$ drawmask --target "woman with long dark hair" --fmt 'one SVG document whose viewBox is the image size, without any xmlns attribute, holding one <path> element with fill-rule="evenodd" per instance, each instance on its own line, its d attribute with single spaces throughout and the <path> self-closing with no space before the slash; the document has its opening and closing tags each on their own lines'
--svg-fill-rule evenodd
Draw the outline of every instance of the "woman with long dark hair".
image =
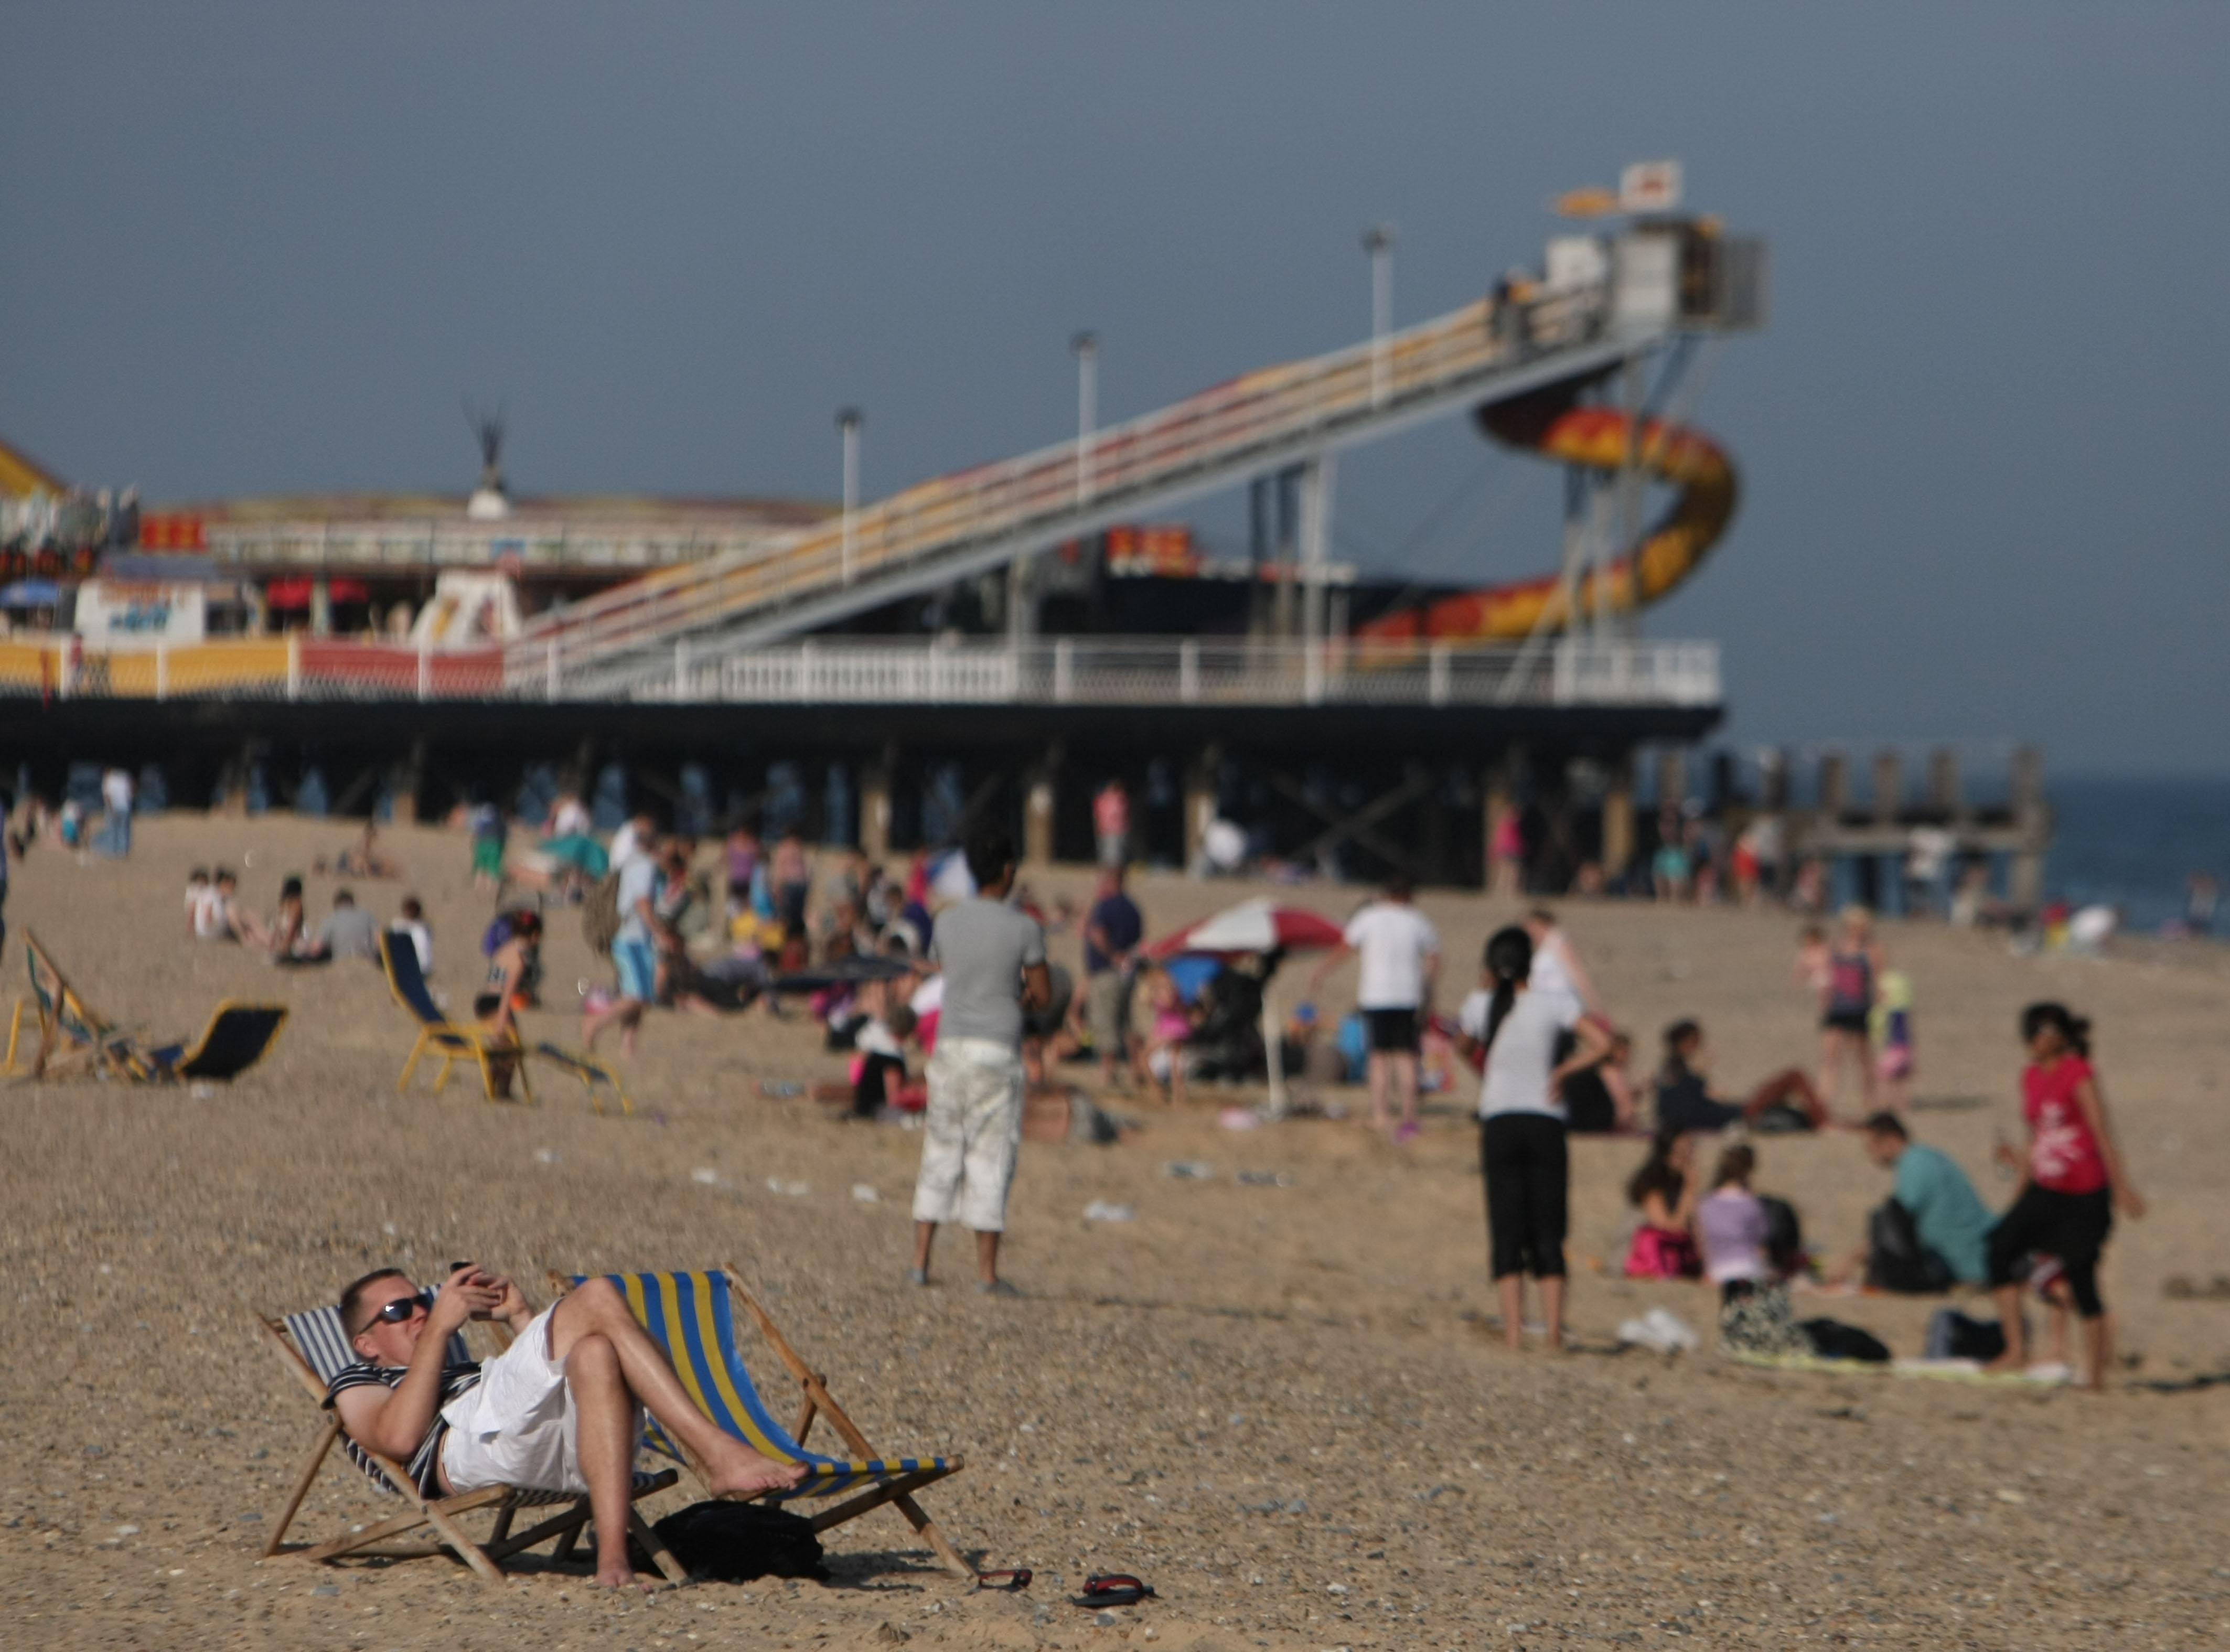
<svg viewBox="0 0 2230 1652">
<path fill-rule="evenodd" d="M 2007 1345 L 1995 1368 L 2019 1371 L 2027 1365 L 2027 1350 L 2020 1307 L 2020 1266 L 2033 1252 L 2057 1258 L 2086 1333 L 2089 1386 L 2102 1388 L 2110 1356 L 2109 1329 L 2096 1279 L 2097 1263 L 2117 1210 L 2133 1219 L 2144 1214 L 2144 1202 L 2128 1178 L 2090 1057 L 2089 1023 L 2055 1002 L 2031 1003 L 2021 1016 L 2021 1035 L 2032 1059 L 2022 1074 L 2023 1113 L 2031 1137 L 2025 1161 L 2001 1143 L 1999 1156 L 2015 1163 L 2023 1173 L 2018 1197 L 1988 1236 L 1989 1277 Z"/>
<path fill-rule="evenodd" d="M 1649 1155 L 1627 1184 L 1627 1200 L 1640 1214 L 1623 1268 L 1626 1277 L 1639 1279 L 1683 1279 L 1698 1277 L 1703 1270 L 1692 1227 L 1699 1190 L 1692 1172 L 1694 1137 L 1663 1132 L 1653 1139 Z"/>
<path fill-rule="evenodd" d="M 1557 1087 L 1567 1074 L 1602 1059 L 1608 1048 L 1608 1035 L 1569 998 L 1528 993 L 1532 959 L 1532 940 L 1521 926 L 1498 930 L 1485 947 L 1483 989 L 1466 1002 L 1461 1019 L 1463 1033 L 1484 1049 L 1486 1064 L 1479 1108 L 1492 1276 L 1500 1287 L 1505 1341 L 1513 1351 L 1522 1345 L 1524 1275 L 1539 1281 L 1549 1345 L 1562 1346 L 1569 1170 L 1564 1108 Z M 1572 1033 L 1576 1048 L 1561 1065 L 1555 1057 L 1561 1033 Z"/>
</svg>

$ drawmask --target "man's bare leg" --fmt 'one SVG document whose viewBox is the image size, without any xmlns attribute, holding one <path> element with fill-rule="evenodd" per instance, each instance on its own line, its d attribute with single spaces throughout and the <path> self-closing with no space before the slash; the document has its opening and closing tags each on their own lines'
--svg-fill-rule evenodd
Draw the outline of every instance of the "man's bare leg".
<svg viewBox="0 0 2230 1652">
<path fill-rule="evenodd" d="M 987 1287 L 997 1283 L 997 1262 L 1002 1236 L 999 1231 L 980 1232 L 976 1235 L 979 1281 Z"/>
<path fill-rule="evenodd" d="M 1522 1350 L 1523 1320 L 1524 1274 L 1513 1273 L 1504 1276 L 1498 1282 L 1502 1301 L 1505 1345 L 1511 1352 Z"/>
<path fill-rule="evenodd" d="M 596 1583 L 601 1587 L 624 1588 L 635 1579 L 628 1552 L 628 1513 L 631 1502 L 634 1403 L 626 1385 L 616 1351 L 607 1338 L 593 1333 L 577 1338 L 564 1358 L 564 1378 L 572 1393 L 577 1423 L 577 1449 L 582 1475 L 587 1483 L 596 1534 Z"/>
<path fill-rule="evenodd" d="M 936 1223 L 916 1221 L 913 1270 L 923 1281 L 926 1281 L 931 1255 L 938 1228 Z"/>
<path fill-rule="evenodd" d="M 1417 1121 L 1419 1091 L 1419 1057 L 1414 1053 L 1402 1053 L 1391 1057 L 1394 1089 L 1399 1102 L 1402 1125 L 1414 1128 Z"/>
<path fill-rule="evenodd" d="M 1389 1064 L 1392 1058 L 1386 1054 L 1375 1050 L 1368 1057 L 1368 1074 L 1373 1127 L 1382 1131 L 1387 1128 L 1389 1120 L 1389 1094 L 1391 1081 Z"/>
<path fill-rule="evenodd" d="M 715 1494 L 748 1496 L 798 1484 L 805 1475 L 803 1465 L 777 1463 L 722 1431 L 692 1403 L 664 1352 L 635 1320 L 622 1296 L 608 1281 L 589 1280 L 562 1300 L 551 1317 L 552 1354 L 562 1363 L 581 1339 L 595 1334 L 609 1343 L 616 1356 L 625 1389 L 676 1439 L 705 1464 Z"/>
</svg>

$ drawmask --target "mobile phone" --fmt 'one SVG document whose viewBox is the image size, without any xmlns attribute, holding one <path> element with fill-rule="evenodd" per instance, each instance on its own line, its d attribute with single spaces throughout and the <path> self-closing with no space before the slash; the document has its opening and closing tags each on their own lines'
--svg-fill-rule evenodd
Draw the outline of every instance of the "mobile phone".
<svg viewBox="0 0 2230 1652">
<path fill-rule="evenodd" d="M 460 1270 L 475 1267 L 474 1263 L 469 1260 L 454 1262 L 449 1264 L 449 1273 L 453 1274 Z"/>
</svg>

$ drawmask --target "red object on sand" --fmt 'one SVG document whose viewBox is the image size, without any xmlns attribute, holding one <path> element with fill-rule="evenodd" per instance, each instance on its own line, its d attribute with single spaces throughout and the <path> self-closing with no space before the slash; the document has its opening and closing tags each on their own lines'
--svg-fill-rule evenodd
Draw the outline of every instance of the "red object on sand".
<svg viewBox="0 0 2230 1652">
<path fill-rule="evenodd" d="M 1309 909 L 1276 905 L 1260 898 L 1235 905 L 1151 945 L 1146 955 L 1161 960 L 1189 952 L 1230 955 L 1267 952 L 1276 947 L 1289 951 L 1327 950 L 1343 944 L 1342 926 Z"/>
</svg>

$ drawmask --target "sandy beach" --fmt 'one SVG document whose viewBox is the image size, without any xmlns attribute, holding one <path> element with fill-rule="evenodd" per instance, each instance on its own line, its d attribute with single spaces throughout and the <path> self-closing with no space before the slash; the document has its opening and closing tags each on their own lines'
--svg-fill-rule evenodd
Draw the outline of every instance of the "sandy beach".
<svg viewBox="0 0 2230 1652">
<path fill-rule="evenodd" d="M 2117 1229 L 2102 1275 L 2124 1358 L 2107 1393 L 1755 1370 L 1709 1352 L 1715 1300 L 1705 1287 L 1618 1279 L 1635 1140 L 1575 1141 L 1571 1353 L 1507 1354 L 1485 1323 L 1491 1308 L 1470 1092 L 1432 1098 L 1421 1139 L 1397 1148 L 1349 1120 L 1225 1129 L 1218 1110 L 1260 1095 L 1202 1086 L 1186 1110 L 1118 1100 L 1145 1128 L 1117 1147 L 1026 1145 L 1006 1253 L 1022 1300 L 978 1298 L 948 1236 L 935 1289 L 904 1282 L 917 1134 L 829 1121 L 811 1101 L 763 1100 L 758 1081 L 839 1077 L 811 1022 L 652 1016 L 628 1078 L 642 1114 L 599 1117 L 555 1074 L 537 1073 L 538 1107 L 487 1106 L 468 1077 L 396 1093 L 412 1029 L 371 967 L 280 971 L 241 949 L 190 941 L 179 903 L 190 865 L 234 864 L 251 905 L 350 840 L 346 824 L 176 816 L 144 821 L 128 863 L 82 862 L 43 846 L 15 868 L 0 1010 L 23 990 L 22 932 L 35 930 L 91 1002 L 151 1035 L 196 1030 L 221 997 L 284 1001 L 293 1016 L 272 1059 L 232 1087 L 154 1089 L 81 1081 L 7 1087 L 0 1143 L 0 1244 L 14 1310 L 0 1356 L 0 1609 L 24 1645 L 467 1648 L 1154 1645 L 1200 1649 L 1623 1644 L 1986 1646 L 2196 1644 L 2230 1631 L 2230 1523 L 2219 1494 L 2230 1423 L 2230 1300 L 2170 1300 L 2165 1281 L 2230 1273 L 2220 1217 L 2230 976 L 2220 954 L 2155 946 L 2105 961 L 2012 957 L 2000 937 L 1892 923 L 1883 938 L 1918 997 L 1917 1135 L 1952 1152 L 1994 1204 L 2011 1195 L 1988 1164 L 1993 1131 L 2018 1136 L 2016 1011 L 2049 996 L 2090 1013 L 2124 1147 L 2153 1213 Z M 969 1459 L 925 1500 L 972 1561 L 1036 1570 L 1025 1595 L 969 1595 L 887 1512 L 830 1534 L 831 1584 L 712 1584 L 615 1599 L 538 1560 L 493 1587 L 445 1560 L 329 1569 L 257 1557 L 319 1418 L 261 1342 L 252 1315 L 326 1301 L 350 1276 L 390 1261 L 428 1276 L 468 1255 L 539 1287 L 545 1269 L 736 1266 L 880 1446 Z M 1796 923 L 1786 914 L 1565 902 L 1559 911 L 1647 1067 L 1665 1022 L 1700 1017 L 1728 1090 L 1815 1055 L 1813 1005 L 1790 975 Z M 461 1003 L 477 985 L 487 898 L 470 890 L 465 839 L 423 829 L 384 836 L 409 881 L 350 886 L 383 920 L 407 887 L 425 900 L 437 938 L 436 984 Z M 1761 1139 L 1761 1189 L 1794 1200 L 1814 1244 L 1845 1251 L 1889 1186 L 1850 1135 Z M 573 1042 L 576 980 L 604 980 L 571 914 L 557 915 L 538 1035 Z M 1452 1005 L 1507 903 L 1432 891 Z M 1798 1308 L 1861 1324 L 1911 1355 L 1936 1301 L 1807 1294 Z M 1144 876 L 1135 887 L 1155 934 L 1241 896 L 1246 887 Z M 1615 1347 L 1619 1321 L 1659 1304 L 1705 1335 L 1706 1352 L 1672 1358 Z M 384 1512 L 353 1471 L 329 1466 L 306 1507 L 313 1535 Z M 1089 1570 L 1138 1572 L 1160 1597 L 1104 1624 L 1066 1600 Z M 1362 893 L 1315 885 L 1286 897 L 1343 916 Z M 1085 895 L 1086 872 L 1026 874 L 1041 895 Z M 1132 1206 L 1131 1223 L 1086 1223 L 1093 1199 Z M 309 878 L 313 917 L 328 910 L 334 879 Z"/>
</svg>

